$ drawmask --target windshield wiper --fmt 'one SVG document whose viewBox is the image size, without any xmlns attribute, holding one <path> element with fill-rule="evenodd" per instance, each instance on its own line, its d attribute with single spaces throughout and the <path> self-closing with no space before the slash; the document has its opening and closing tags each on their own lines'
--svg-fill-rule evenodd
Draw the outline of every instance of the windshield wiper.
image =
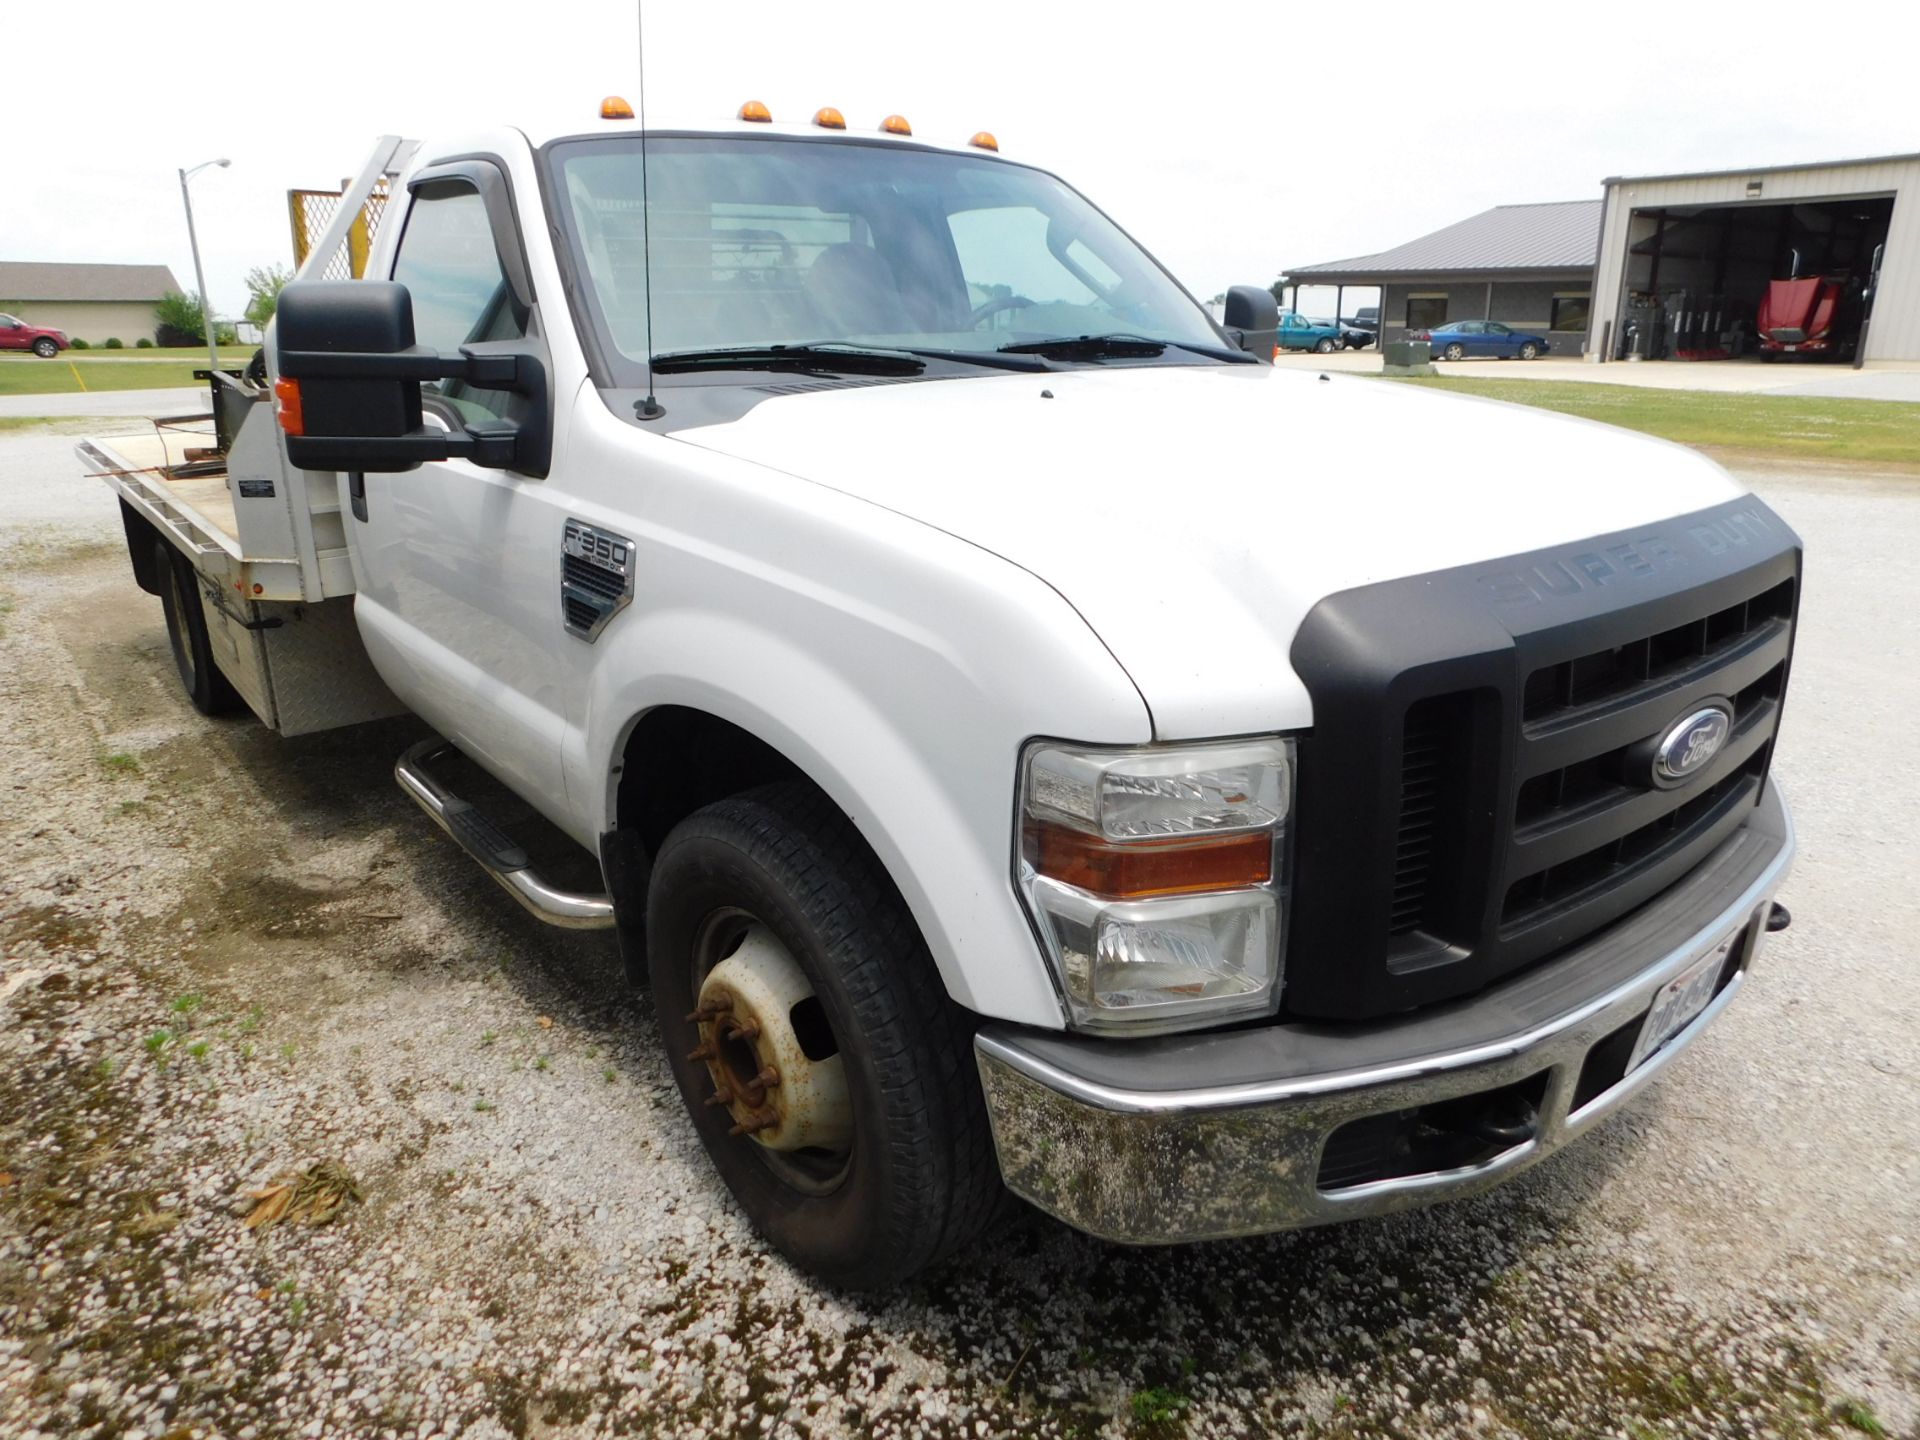
<svg viewBox="0 0 1920 1440">
<path fill-rule="evenodd" d="M 1050 359 L 1152 358 L 1161 355 L 1167 347 L 1167 342 L 1126 335 L 1084 335 L 1077 337 L 1055 337 L 1039 341 L 1019 342 L 999 347 L 1001 354 L 1031 354 Z"/>
<path fill-rule="evenodd" d="M 653 368 L 660 373 L 685 373 L 706 370 L 792 370 L 805 372 L 897 376 L 919 375 L 926 369 L 926 362 L 905 351 L 821 343 L 686 350 L 653 355 Z"/>
<path fill-rule="evenodd" d="M 1254 357 L 1243 352 L 1212 346 L 1123 334 L 1108 334 L 1057 338 L 1011 344 L 1000 348 L 1001 353 L 1041 355 L 1046 358 L 1064 360 L 1118 358 L 1155 358 L 1171 348 L 1231 363 L 1253 362 Z"/>
</svg>

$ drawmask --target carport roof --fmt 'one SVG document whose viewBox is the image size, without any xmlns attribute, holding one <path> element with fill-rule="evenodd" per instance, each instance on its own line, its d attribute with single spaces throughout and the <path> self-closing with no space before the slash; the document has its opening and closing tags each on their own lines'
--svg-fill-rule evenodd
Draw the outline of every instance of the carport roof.
<svg viewBox="0 0 1920 1440">
<path fill-rule="evenodd" d="M 1451 273 L 1478 275 L 1504 271 L 1535 273 L 1592 270 L 1597 262 L 1601 199 L 1499 206 L 1391 249 L 1376 254 L 1294 268 L 1286 272 L 1286 280 L 1378 281 L 1401 276 L 1433 276 Z"/>
<path fill-rule="evenodd" d="M 0 297 L 10 302 L 41 301 L 156 301 L 179 288 L 168 266 L 153 264 L 109 264 L 0 261 Z"/>
</svg>

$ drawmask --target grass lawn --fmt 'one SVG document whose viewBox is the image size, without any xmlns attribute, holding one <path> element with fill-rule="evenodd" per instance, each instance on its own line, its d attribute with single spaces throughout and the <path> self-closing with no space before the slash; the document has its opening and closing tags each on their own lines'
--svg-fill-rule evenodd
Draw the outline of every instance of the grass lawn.
<svg viewBox="0 0 1920 1440">
<path fill-rule="evenodd" d="M 201 387 L 205 382 L 194 380 L 192 370 L 207 367 L 204 352 L 197 362 L 173 358 L 145 361 L 93 358 L 91 352 L 64 352 L 54 360 L 0 361 L 0 395 L 65 394 L 99 391 Z M 233 369 L 244 364 L 244 357 L 233 362 Z"/>
<path fill-rule="evenodd" d="M 1808 459 L 1888 463 L 1920 468 L 1920 404 L 1892 401 L 1819 398 L 1656 389 L 1613 384 L 1441 377 L 1396 381 L 1538 407 L 1593 419 L 1694 446 L 1732 449 Z"/>
</svg>

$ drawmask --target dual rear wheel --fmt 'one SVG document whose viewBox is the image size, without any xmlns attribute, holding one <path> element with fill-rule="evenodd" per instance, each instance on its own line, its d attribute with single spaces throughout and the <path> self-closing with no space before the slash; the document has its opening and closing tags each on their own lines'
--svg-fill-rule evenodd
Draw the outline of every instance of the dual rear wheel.
<svg viewBox="0 0 1920 1440">
<path fill-rule="evenodd" d="M 215 663 L 199 591 L 198 576 L 190 561 L 162 538 L 153 537 L 154 577 L 160 593 L 172 653 L 181 683 L 196 709 L 209 716 L 229 713 L 240 705 L 240 696 Z"/>
</svg>

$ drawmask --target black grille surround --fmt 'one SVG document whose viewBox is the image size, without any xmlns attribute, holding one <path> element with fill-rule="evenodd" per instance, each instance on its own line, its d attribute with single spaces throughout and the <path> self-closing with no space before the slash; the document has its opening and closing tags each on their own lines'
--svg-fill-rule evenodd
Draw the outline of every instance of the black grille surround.
<svg viewBox="0 0 1920 1440">
<path fill-rule="evenodd" d="M 1294 878 L 1282 1011 L 1296 1018 L 1368 1019 L 1469 994 L 1602 930 L 1667 889 L 1733 834 L 1758 805 L 1782 713 L 1798 599 L 1801 548 L 1792 530 L 1760 500 L 1749 495 L 1710 509 L 1564 546 L 1338 592 L 1315 605 L 1296 635 L 1291 658 L 1314 702 L 1314 728 L 1299 741 Z M 1731 733 L 1711 761 L 1672 789 L 1653 783 L 1651 749 L 1680 719 L 1711 703 L 1732 713 Z"/>
</svg>

